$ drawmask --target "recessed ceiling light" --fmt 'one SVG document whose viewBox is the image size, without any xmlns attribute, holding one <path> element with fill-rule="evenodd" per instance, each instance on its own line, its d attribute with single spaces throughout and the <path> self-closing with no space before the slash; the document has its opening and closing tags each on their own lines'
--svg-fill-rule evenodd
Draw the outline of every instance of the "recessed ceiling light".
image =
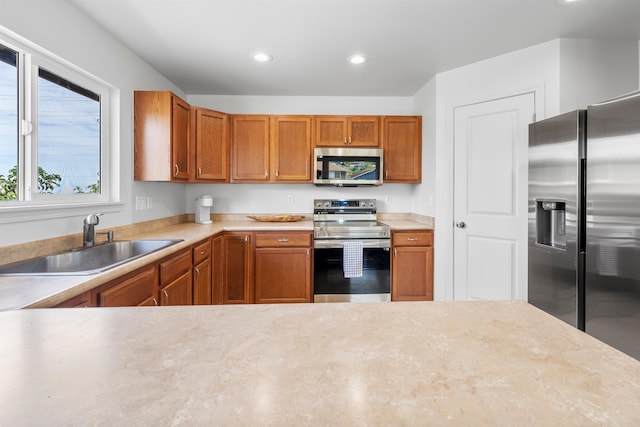
<svg viewBox="0 0 640 427">
<path fill-rule="evenodd" d="M 361 54 L 356 54 L 352 55 L 347 59 L 349 63 L 354 64 L 360 64 L 365 63 L 368 59 L 367 57 Z"/>
<path fill-rule="evenodd" d="M 580 0 L 557 0 L 557 3 L 561 5 L 567 5 L 565 4 L 575 3 L 579 1 Z"/>
<path fill-rule="evenodd" d="M 255 61 L 260 62 L 269 62 L 273 60 L 273 57 L 269 54 L 265 52 L 254 52 L 250 55 Z"/>
</svg>

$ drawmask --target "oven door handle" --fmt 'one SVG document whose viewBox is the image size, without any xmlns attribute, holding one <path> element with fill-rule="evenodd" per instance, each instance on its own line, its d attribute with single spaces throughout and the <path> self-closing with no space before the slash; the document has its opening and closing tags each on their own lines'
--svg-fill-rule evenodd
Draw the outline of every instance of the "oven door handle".
<svg viewBox="0 0 640 427">
<path fill-rule="evenodd" d="M 363 248 L 390 248 L 390 239 L 322 239 L 318 240 L 314 240 L 314 249 L 344 248 L 344 242 L 361 241 L 363 244 Z"/>
</svg>

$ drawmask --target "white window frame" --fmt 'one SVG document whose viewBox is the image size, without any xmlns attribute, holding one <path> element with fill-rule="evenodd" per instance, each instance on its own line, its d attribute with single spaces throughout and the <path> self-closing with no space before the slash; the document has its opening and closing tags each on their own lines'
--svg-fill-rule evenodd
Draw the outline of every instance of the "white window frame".
<svg viewBox="0 0 640 427">
<path fill-rule="evenodd" d="M 0 43 L 18 52 L 20 56 L 18 63 L 19 83 L 18 121 L 21 125 L 19 130 L 18 157 L 19 170 L 18 187 L 21 200 L 0 202 L 0 223 L 20 222 L 24 221 L 85 215 L 88 211 L 115 212 L 120 211 L 123 205 L 119 199 L 119 119 L 119 90 L 93 75 L 0 26 Z M 101 192 L 97 194 L 37 194 L 37 111 L 38 71 L 40 67 L 93 92 L 100 96 L 100 186 Z M 22 131 L 31 126 L 31 131 Z"/>
</svg>

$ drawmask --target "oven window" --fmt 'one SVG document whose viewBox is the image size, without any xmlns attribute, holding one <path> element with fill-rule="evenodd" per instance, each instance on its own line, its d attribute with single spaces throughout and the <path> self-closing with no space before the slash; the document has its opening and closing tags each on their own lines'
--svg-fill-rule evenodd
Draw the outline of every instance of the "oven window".
<svg viewBox="0 0 640 427">
<path fill-rule="evenodd" d="M 379 294 L 390 293 L 390 252 L 388 248 L 363 248 L 363 276 L 356 278 L 344 278 L 343 265 L 343 248 L 331 248 L 329 249 L 314 249 L 314 294 Z"/>
</svg>

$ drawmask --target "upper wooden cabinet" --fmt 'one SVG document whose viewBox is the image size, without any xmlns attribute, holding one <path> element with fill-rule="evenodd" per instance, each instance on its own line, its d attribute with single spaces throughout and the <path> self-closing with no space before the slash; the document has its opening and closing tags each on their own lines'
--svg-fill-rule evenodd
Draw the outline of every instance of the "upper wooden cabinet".
<svg viewBox="0 0 640 427">
<path fill-rule="evenodd" d="M 232 170 L 231 175 L 232 181 L 241 182 L 311 182 L 311 154 L 312 150 L 311 137 L 311 117 L 303 116 L 235 115 L 232 119 Z"/>
<path fill-rule="evenodd" d="M 232 162 L 231 175 L 232 181 L 238 181 L 242 182 L 253 181 L 264 182 L 269 181 L 269 169 L 270 165 L 269 152 L 269 142 L 270 116 L 266 115 L 234 115 L 232 118 Z"/>
<path fill-rule="evenodd" d="M 382 118 L 382 143 L 384 151 L 384 174 L 383 179 L 385 183 L 421 183 L 422 157 L 422 118 L 419 116 L 389 116 Z"/>
<path fill-rule="evenodd" d="M 311 182 L 312 178 L 311 172 L 312 136 L 312 119 L 308 116 L 271 116 L 271 181 L 302 182 Z"/>
<path fill-rule="evenodd" d="M 192 107 L 192 131 L 194 143 L 192 153 L 192 162 L 195 166 L 192 172 L 192 181 L 223 182 L 228 182 L 230 177 L 229 170 L 230 150 L 228 123 L 228 115 L 223 113 L 198 107 Z"/>
<path fill-rule="evenodd" d="M 315 136 L 314 145 L 317 147 L 330 146 L 379 147 L 379 117 L 375 116 L 315 116 Z"/>
<path fill-rule="evenodd" d="M 190 174 L 190 105 L 169 91 L 134 91 L 134 179 L 148 181 L 188 181 Z"/>
</svg>

